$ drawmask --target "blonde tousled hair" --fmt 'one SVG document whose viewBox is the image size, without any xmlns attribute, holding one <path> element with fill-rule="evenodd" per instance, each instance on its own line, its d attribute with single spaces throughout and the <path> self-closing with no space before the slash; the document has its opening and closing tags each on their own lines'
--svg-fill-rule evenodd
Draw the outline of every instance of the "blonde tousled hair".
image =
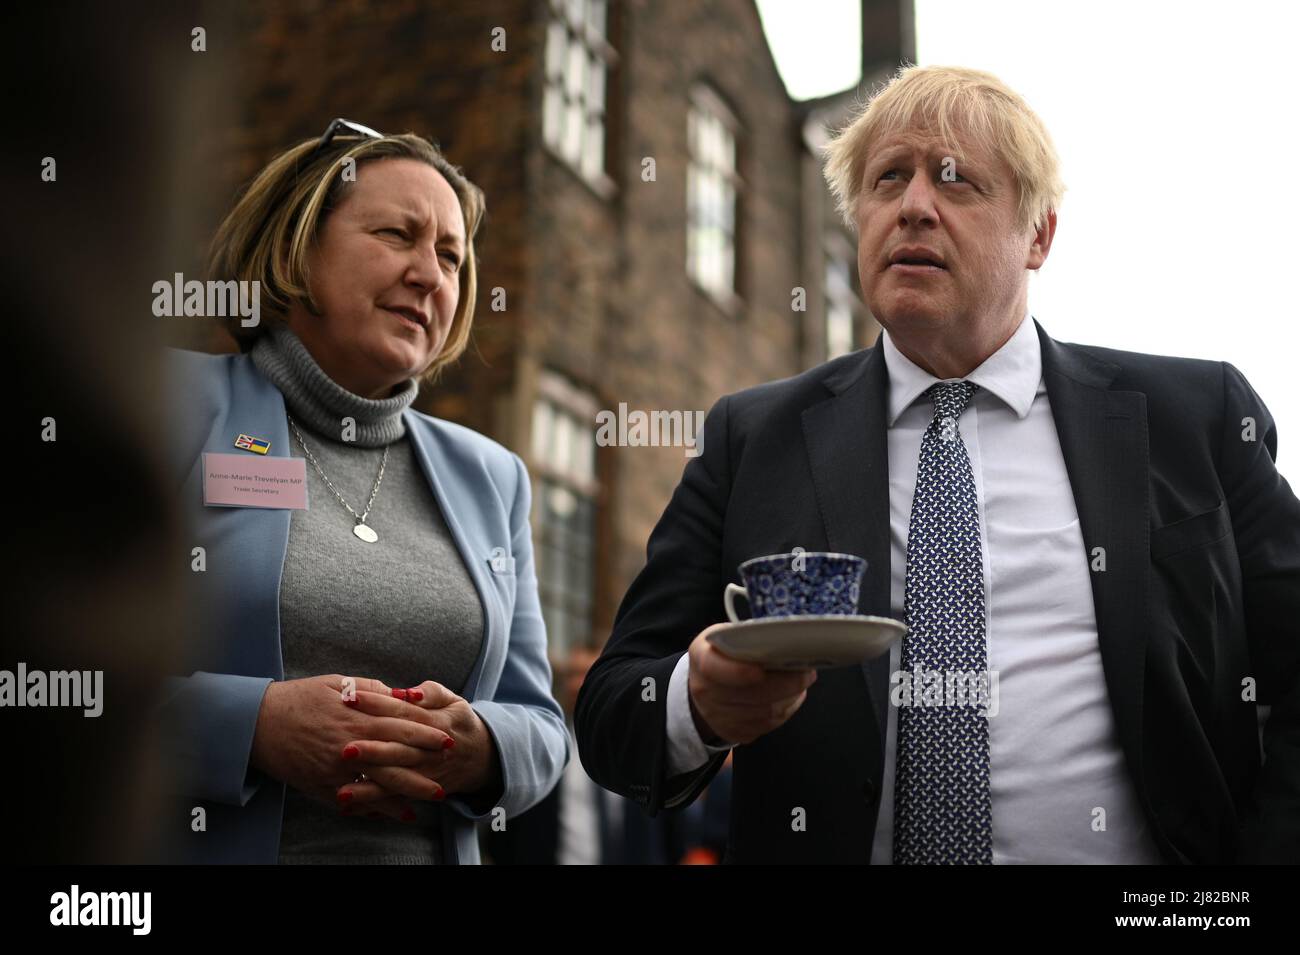
<svg viewBox="0 0 1300 955">
<path fill-rule="evenodd" d="M 968 68 L 936 66 L 905 66 L 856 111 L 853 119 L 834 137 L 828 147 L 824 172 L 842 218 L 850 228 L 855 228 L 854 214 L 863 186 L 864 169 L 871 149 L 885 137 L 907 130 L 933 130 L 960 161 L 956 132 L 961 132 L 982 149 L 1004 160 L 1010 166 L 1018 188 L 1017 225 L 1021 230 L 1042 225 L 1048 212 L 1059 207 L 1065 190 L 1058 156 L 1046 127 L 1023 99 L 993 74 Z"/>
</svg>

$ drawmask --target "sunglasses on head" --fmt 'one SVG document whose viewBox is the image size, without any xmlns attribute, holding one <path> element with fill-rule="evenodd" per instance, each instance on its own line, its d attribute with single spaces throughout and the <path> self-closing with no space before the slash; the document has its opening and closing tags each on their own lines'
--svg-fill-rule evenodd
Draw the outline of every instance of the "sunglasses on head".
<svg viewBox="0 0 1300 955">
<path fill-rule="evenodd" d="M 336 136 L 340 135 L 379 139 L 384 138 L 382 134 L 366 126 L 341 118 L 335 118 L 330 123 L 310 155 L 313 157 L 319 154 L 329 146 Z"/>
</svg>

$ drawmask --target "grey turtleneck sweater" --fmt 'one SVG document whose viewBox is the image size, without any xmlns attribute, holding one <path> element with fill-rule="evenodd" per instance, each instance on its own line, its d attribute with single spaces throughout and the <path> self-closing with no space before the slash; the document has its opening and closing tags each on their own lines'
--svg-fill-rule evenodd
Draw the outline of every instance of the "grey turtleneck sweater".
<svg viewBox="0 0 1300 955">
<path fill-rule="evenodd" d="M 284 324 L 271 324 L 250 353 L 255 366 L 283 393 L 288 413 L 321 469 L 356 513 L 364 512 L 387 448 L 383 479 L 366 523 L 379 535 L 376 543 L 363 542 L 352 533 L 355 521 L 308 460 L 308 510 L 293 511 L 279 597 L 281 644 L 286 680 L 334 673 L 378 679 L 393 687 L 410 687 L 430 678 L 460 694 L 478 657 L 485 629 L 481 601 L 409 442 L 401 416 L 414 400 L 419 386 L 412 378 L 393 396 L 379 401 L 347 392 L 324 373 L 301 342 Z M 345 815 L 290 788 L 286 793 L 280 848 L 280 863 L 439 863 L 441 848 L 437 816 L 443 807 L 416 802 L 416 823 Z M 344 441 L 344 419 L 355 420 L 355 440 Z M 307 457 L 290 427 L 292 454 Z"/>
</svg>

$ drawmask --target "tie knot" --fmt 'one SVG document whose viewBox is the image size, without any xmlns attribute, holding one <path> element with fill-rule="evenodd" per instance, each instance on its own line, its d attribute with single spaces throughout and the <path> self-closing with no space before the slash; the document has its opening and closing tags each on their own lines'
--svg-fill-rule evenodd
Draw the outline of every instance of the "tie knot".
<svg viewBox="0 0 1300 955">
<path fill-rule="evenodd" d="M 977 384 L 965 380 L 957 382 L 938 383 L 930 387 L 927 392 L 934 404 L 934 421 L 950 417 L 955 419 L 959 418 L 978 388 Z"/>
</svg>

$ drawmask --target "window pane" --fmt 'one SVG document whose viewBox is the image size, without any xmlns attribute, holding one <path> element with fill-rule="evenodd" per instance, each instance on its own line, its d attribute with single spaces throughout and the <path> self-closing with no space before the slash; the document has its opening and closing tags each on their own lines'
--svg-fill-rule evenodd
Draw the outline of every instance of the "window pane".
<svg viewBox="0 0 1300 955">
<path fill-rule="evenodd" d="M 582 171 L 588 178 L 592 178 L 604 172 L 604 136 L 603 119 L 598 115 L 588 120 L 586 137 L 584 138 Z"/>
<path fill-rule="evenodd" d="M 837 256 L 832 256 L 827 263 L 827 284 L 829 293 L 841 299 L 851 289 L 848 264 L 846 260 Z"/>
<path fill-rule="evenodd" d="M 569 42 L 566 72 L 566 89 L 570 100 L 580 100 L 583 91 L 586 59 L 582 44 L 576 40 Z"/>
<path fill-rule="evenodd" d="M 550 492 L 550 506 L 557 518 L 566 521 L 572 517 L 576 506 L 576 500 L 573 492 L 564 487 L 554 486 Z"/>
<path fill-rule="evenodd" d="M 549 635 L 549 641 L 560 654 L 565 654 L 571 645 L 569 640 L 567 615 L 560 611 L 557 604 L 553 617 L 553 623 Z"/>
<path fill-rule="evenodd" d="M 852 313 L 836 304 L 829 307 L 827 315 L 827 359 L 835 358 L 853 351 L 853 340 Z"/>
<path fill-rule="evenodd" d="M 720 206 L 721 202 L 721 190 L 717 175 L 711 171 L 704 178 L 704 185 L 703 220 L 704 224 L 711 228 L 718 225 L 721 220 Z"/>
<path fill-rule="evenodd" d="M 591 0 L 588 10 L 588 25 L 594 33 L 602 38 L 606 37 L 607 12 L 605 0 Z"/>
<path fill-rule="evenodd" d="M 827 354 L 828 359 L 852 352 L 854 345 L 853 294 L 851 280 L 850 263 L 845 256 L 828 251 L 826 262 L 826 282 L 825 286 Z"/>
<path fill-rule="evenodd" d="M 735 140 L 729 131 L 724 128 L 720 127 L 719 131 L 718 152 L 718 165 L 728 172 L 735 172 Z"/>
<path fill-rule="evenodd" d="M 605 165 L 605 105 L 607 93 L 607 66 L 603 52 L 607 18 L 607 0 L 551 0 L 551 9 L 560 11 L 548 22 L 545 55 L 545 73 L 548 84 L 543 103 L 543 137 L 545 142 L 586 178 L 593 179 L 603 176 Z M 551 91 L 551 83 L 559 87 L 558 95 Z"/>
<path fill-rule="evenodd" d="M 560 474 L 568 474 L 571 452 L 572 423 L 568 415 L 562 412 L 555 414 L 554 425 L 552 436 L 553 443 L 551 451 L 553 465 Z"/>
<path fill-rule="evenodd" d="M 717 289 L 718 259 L 718 247 L 716 231 L 712 226 L 702 229 L 702 235 L 704 251 L 702 258 L 703 262 L 703 276 L 705 285 L 712 289 Z"/>
<path fill-rule="evenodd" d="M 548 26 L 545 59 L 545 74 L 550 79 L 555 79 L 562 75 L 564 68 L 564 60 L 566 52 L 566 42 L 567 32 L 562 21 L 553 19 Z"/>
<path fill-rule="evenodd" d="M 552 464 L 549 454 L 551 443 L 552 415 L 551 405 L 544 401 L 538 401 L 534 406 L 532 445 L 532 455 L 534 459 L 547 464 Z"/>
<path fill-rule="evenodd" d="M 587 489 L 587 481 L 594 476 L 594 433 L 586 418 L 580 419 L 576 413 L 540 397 L 533 409 L 533 445 L 535 457 L 549 462 L 558 474 L 557 478 L 537 477 L 535 499 L 538 589 L 551 653 L 561 657 L 571 645 L 590 642 L 594 586 L 594 525 L 595 503 Z"/>
<path fill-rule="evenodd" d="M 584 121 L 580 102 L 570 102 L 565 109 L 564 136 L 561 145 L 561 151 L 565 158 L 571 161 L 576 161 L 580 155 L 581 151 L 582 134 Z"/>
<path fill-rule="evenodd" d="M 603 112 L 604 108 L 605 86 L 605 65 L 602 59 L 594 55 L 588 59 L 587 72 L 587 111 L 589 115 Z"/>
<path fill-rule="evenodd" d="M 588 481 L 591 476 L 591 450 L 595 445 L 595 438 L 591 431 L 580 425 L 575 420 L 575 440 L 573 440 L 573 457 L 569 472 L 579 481 Z"/>
<path fill-rule="evenodd" d="M 594 527 L 594 502 L 588 498 L 581 501 L 578 513 L 578 520 L 576 524 L 579 548 L 581 553 L 590 554 L 593 548 L 593 541 L 592 534 Z"/>
<path fill-rule="evenodd" d="M 559 86 L 554 84 L 548 84 L 544 96 L 543 126 L 544 139 L 547 144 L 558 148 L 560 141 L 561 126 L 564 114 L 562 92 Z"/>
<path fill-rule="evenodd" d="M 721 172 L 730 172 L 732 165 L 732 137 L 730 131 L 725 125 L 719 122 L 718 126 L 715 157 L 717 166 Z"/>
<path fill-rule="evenodd" d="M 736 230 L 738 198 L 735 182 L 736 137 L 723 117 L 706 105 L 712 101 L 706 96 L 702 96 L 691 103 L 688 121 L 688 143 L 691 159 L 688 169 L 687 199 L 688 205 L 688 269 L 701 285 L 714 292 L 725 294 L 734 290 L 735 258 L 734 237 Z"/>
<path fill-rule="evenodd" d="M 688 274 L 698 277 L 698 264 L 699 252 L 698 231 L 696 226 L 693 223 L 688 226 L 687 233 L 687 266 Z"/>
</svg>

